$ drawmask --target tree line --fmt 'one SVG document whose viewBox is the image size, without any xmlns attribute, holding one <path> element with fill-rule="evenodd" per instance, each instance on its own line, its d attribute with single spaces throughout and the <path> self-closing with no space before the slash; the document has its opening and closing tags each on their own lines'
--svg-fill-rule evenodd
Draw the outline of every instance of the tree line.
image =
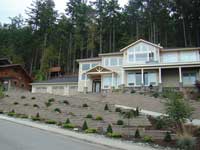
<svg viewBox="0 0 200 150">
<path fill-rule="evenodd" d="M 141 38 L 160 45 L 164 47 L 185 47 L 200 46 L 200 1 L 196 0 L 129 0 L 128 4 L 123 7 L 119 6 L 118 0 L 97 0 L 90 2 L 86 0 L 69 0 L 66 4 L 65 14 L 59 14 L 55 9 L 55 4 L 53 0 L 36 0 L 25 10 L 29 18 L 24 19 L 21 15 L 11 18 L 11 24 L 0 24 L 0 56 L 10 58 L 13 62 L 23 64 L 30 74 L 36 75 L 39 74 L 46 76 L 49 68 L 55 66 L 62 66 L 67 74 L 76 74 L 78 69 L 78 65 L 75 59 L 95 57 L 100 53 L 116 52 L 125 46 Z"/>
</svg>

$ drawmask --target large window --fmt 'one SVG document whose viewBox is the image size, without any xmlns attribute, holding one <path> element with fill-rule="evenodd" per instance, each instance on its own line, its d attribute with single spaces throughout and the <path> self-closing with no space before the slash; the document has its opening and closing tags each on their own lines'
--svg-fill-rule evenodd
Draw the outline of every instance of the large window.
<svg viewBox="0 0 200 150">
<path fill-rule="evenodd" d="M 117 58 L 111 58 L 110 61 L 110 66 L 117 66 L 118 65 L 118 61 Z"/>
<path fill-rule="evenodd" d="M 164 63 L 173 62 L 177 62 L 178 60 L 178 54 L 175 52 L 171 53 L 164 53 L 162 56 L 163 61 Z"/>
<path fill-rule="evenodd" d="M 110 58 L 104 58 L 104 66 L 121 66 L 122 64 L 122 58 L 118 57 L 112 57 Z"/>
<path fill-rule="evenodd" d="M 194 85 L 196 81 L 196 73 L 194 72 L 190 73 L 183 73 L 183 84 L 186 85 Z"/>
<path fill-rule="evenodd" d="M 140 86 L 142 84 L 141 80 L 142 82 L 141 73 L 137 73 L 135 74 L 136 86 Z"/>
<path fill-rule="evenodd" d="M 135 78 L 135 74 L 133 73 L 128 73 L 127 78 L 127 82 L 129 86 L 134 86 Z"/>
<path fill-rule="evenodd" d="M 136 61 L 140 61 L 138 62 L 143 61 L 147 61 L 148 60 L 148 56 L 147 53 L 137 53 L 135 54 L 136 60 Z"/>
<path fill-rule="evenodd" d="M 86 80 L 87 78 L 86 79 L 86 74 L 84 72 L 81 77 L 81 80 Z"/>
<path fill-rule="evenodd" d="M 90 69 L 90 64 L 82 64 L 82 70 L 85 71 Z"/>
<path fill-rule="evenodd" d="M 180 61 L 185 62 L 192 61 L 196 61 L 197 60 L 196 53 L 197 52 L 181 52 L 180 55 Z"/>
<path fill-rule="evenodd" d="M 103 79 L 103 88 L 106 89 L 110 88 L 112 84 L 112 77 L 110 76 L 104 76 Z"/>
</svg>

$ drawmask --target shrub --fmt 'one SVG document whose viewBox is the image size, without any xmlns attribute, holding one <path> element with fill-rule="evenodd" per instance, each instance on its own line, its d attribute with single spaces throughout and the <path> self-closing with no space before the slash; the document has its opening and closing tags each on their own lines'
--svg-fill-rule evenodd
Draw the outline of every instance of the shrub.
<svg viewBox="0 0 200 150">
<path fill-rule="evenodd" d="M 131 91 L 131 94 L 137 93 L 136 92 L 133 88 Z"/>
<path fill-rule="evenodd" d="M 60 113 L 61 113 L 61 110 L 59 108 L 55 108 L 54 111 Z"/>
<path fill-rule="evenodd" d="M 159 93 L 157 92 L 155 92 L 151 95 L 155 98 L 158 98 L 159 97 Z"/>
<path fill-rule="evenodd" d="M 181 149 L 190 150 L 194 149 L 196 143 L 196 139 L 190 135 L 188 134 L 182 134 L 184 135 L 179 135 L 177 139 L 177 146 Z"/>
<path fill-rule="evenodd" d="M 52 105 L 51 102 L 45 102 L 46 107 L 50 107 Z"/>
<path fill-rule="evenodd" d="M 40 114 L 38 112 L 36 115 L 37 118 L 40 118 Z"/>
<path fill-rule="evenodd" d="M 166 123 L 164 119 L 159 117 L 158 118 L 157 116 L 155 125 L 156 129 L 158 129 L 159 130 L 165 128 L 166 127 Z"/>
<path fill-rule="evenodd" d="M 81 106 L 83 107 L 88 107 L 88 105 L 86 103 Z"/>
<path fill-rule="evenodd" d="M 58 126 L 62 126 L 63 123 L 59 121 L 57 124 Z"/>
<path fill-rule="evenodd" d="M 137 138 L 141 138 L 139 129 L 136 129 L 134 137 Z"/>
<path fill-rule="evenodd" d="M 108 104 L 106 104 L 104 108 L 104 110 L 109 110 Z"/>
<path fill-rule="evenodd" d="M 41 108 L 36 104 L 34 104 L 33 107 L 36 108 Z"/>
<path fill-rule="evenodd" d="M 28 115 L 24 114 L 20 114 L 19 117 L 19 118 L 23 118 L 24 119 L 28 118 Z"/>
<path fill-rule="evenodd" d="M 50 124 L 56 124 L 57 122 L 53 120 L 46 120 L 45 123 Z"/>
<path fill-rule="evenodd" d="M 123 125 L 124 124 L 123 120 L 118 120 L 117 123 L 117 125 Z"/>
<path fill-rule="evenodd" d="M 75 128 L 75 125 L 70 123 L 67 123 L 66 125 L 66 123 L 61 127 L 71 129 Z"/>
<path fill-rule="evenodd" d="M 41 119 L 40 118 L 40 114 L 38 113 L 37 112 L 36 116 L 31 116 L 31 119 L 34 121 L 40 121 Z"/>
<path fill-rule="evenodd" d="M 85 133 L 97 133 L 97 129 L 93 128 L 87 128 L 89 129 L 85 130 Z"/>
<path fill-rule="evenodd" d="M 16 105 L 20 104 L 17 102 L 12 103 L 15 105 Z"/>
<path fill-rule="evenodd" d="M 26 97 L 25 96 L 21 96 L 21 99 L 25 99 Z"/>
<path fill-rule="evenodd" d="M 143 137 L 143 141 L 146 142 L 150 143 L 154 141 L 153 140 L 151 136 L 144 135 L 146 136 Z"/>
<path fill-rule="evenodd" d="M 13 111 L 8 112 L 8 116 L 15 116 L 16 115 L 15 110 L 11 110 Z"/>
<path fill-rule="evenodd" d="M 94 119 L 98 121 L 100 121 L 104 119 L 100 116 L 98 116 Z"/>
<path fill-rule="evenodd" d="M 121 138 L 123 136 L 119 133 L 107 133 L 107 137 L 108 136 L 112 138 Z"/>
<path fill-rule="evenodd" d="M 121 112 L 121 109 L 120 108 L 116 108 L 115 111 L 116 112 Z"/>
<path fill-rule="evenodd" d="M 4 96 L 3 87 L 0 83 L 0 98 L 3 98 Z"/>
<path fill-rule="evenodd" d="M 68 117 L 65 123 L 68 124 L 70 123 L 70 119 Z"/>
<path fill-rule="evenodd" d="M 164 139 L 165 142 L 171 142 L 172 140 L 170 132 L 166 132 Z"/>
<path fill-rule="evenodd" d="M 55 99 L 53 98 L 51 98 L 47 101 L 50 103 L 55 102 Z"/>
<path fill-rule="evenodd" d="M 85 120 L 82 127 L 82 131 L 83 129 L 84 131 L 88 129 L 88 126 L 86 121 Z"/>
<path fill-rule="evenodd" d="M 69 105 L 69 102 L 66 100 L 65 100 L 62 102 L 66 105 Z"/>
<path fill-rule="evenodd" d="M 34 100 L 37 98 L 35 97 L 30 98 L 33 100 Z"/>
<path fill-rule="evenodd" d="M 107 132 L 105 133 L 113 133 L 112 127 L 110 123 L 107 128 Z"/>
<path fill-rule="evenodd" d="M 4 111 L 2 110 L 0 110 L 0 114 L 4 114 Z"/>
<path fill-rule="evenodd" d="M 86 118 L 93 118 L 92 114 L 87 114 Z"/>
</svg>

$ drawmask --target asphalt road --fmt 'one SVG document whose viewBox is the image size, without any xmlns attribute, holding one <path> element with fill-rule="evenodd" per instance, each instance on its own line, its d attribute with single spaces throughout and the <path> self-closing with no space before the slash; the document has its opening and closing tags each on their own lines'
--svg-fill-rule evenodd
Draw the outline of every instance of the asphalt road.
<svg viewBox="0 0 200 150">
<path fill-rule="evenodd" d="M 102 146 L 94 144 L 92 144 L 82 141 L 74 139 L 64 136 L 52 133 L 29 127 L 21 125 L 6 121 L 2 120 L 0 120 L 0 150 L 115 150 L 113 149 Z"/>
</svg>

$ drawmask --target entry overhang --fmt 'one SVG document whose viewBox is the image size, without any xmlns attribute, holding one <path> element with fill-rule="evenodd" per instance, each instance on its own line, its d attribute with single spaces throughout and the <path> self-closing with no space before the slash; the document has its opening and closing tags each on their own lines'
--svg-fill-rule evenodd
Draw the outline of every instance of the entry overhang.
<svg viewBox="0 0 200 150">
<path fill-rule="evenodd" d="M 97 66 L 96 66 L 92 68 L 85 73 L 88 75 L 94 75 L 109 74 L 116 73 L 117 74 L 115 71 L 109 68 L 104 67 L 100 65 L 99 65 Z"/>
</svg>

